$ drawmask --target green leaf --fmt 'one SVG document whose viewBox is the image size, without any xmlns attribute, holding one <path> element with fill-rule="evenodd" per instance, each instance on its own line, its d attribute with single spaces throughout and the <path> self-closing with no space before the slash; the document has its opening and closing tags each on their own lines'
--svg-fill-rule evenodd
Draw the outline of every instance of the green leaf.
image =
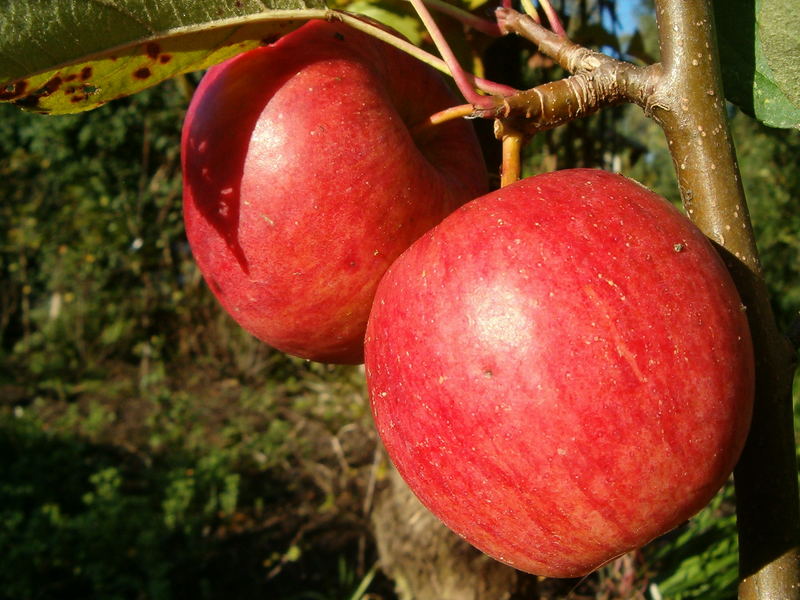
<svg viewBox="0 0 800 600">
<path fill-rule="evenodd" d="M 757 17 L 763 0 L 715 0 L 714 5 L 725 95 L 727 99 L 766 125 L 781 128 L 800 128 L 800 104 L 793 102 L 778 82 L 791 74 L 783 73 L 777 79 L 762 49 L 761 29 Z M 785 1 L 774 0 L 781 5 L 782 20 L 791 11 Z M 778 53 L 777 46 L 769 41 L 770 53 Z M 792 35 L 791 31 L 780 28 L 779 36 Z M 785 89 L 795 91 L 798 84 L 796 80 Z M 800 36 L 800 32 L 794 32 L 794 43 Z M 771 22 L 777 19 L 772 16 L 768 16 Z M 785 56 L 789 62 L 792 56 Z"/>
<path fill-rule="evenodd" d="M 0 101 L 11 101 L 28 110 L 54 114 L 73 113 L 94 108 L 114 99 L 131 94 L 183 73 L 206 68 L 240 52 L 270 42 L 312 18 L 326 18 L 330 13 L 322 0 L 170 0 L 20 0 L 0 0 Z"/>
<path fill-rule="evenodd" d="M 780 89 L 796 107 L 800 107 L 800 12 L 790 8 L 784 0 L 761 0 L 761 7 L 759 17 L 759 29 L 762 47 L 768 64 L 774 75 L 774 80 Z"/>
<path fill-rule="evenodd" d="M 421 22 L 414 12 L 410 4 L 406 3 L 389 2 L 381 0 L 356 0 L 345 7 L 350 11 L 371 18 L 399 32 L 413 44 L 418 45 L 422 43 L 425 34 L 425 30 Z"/>
</svg>

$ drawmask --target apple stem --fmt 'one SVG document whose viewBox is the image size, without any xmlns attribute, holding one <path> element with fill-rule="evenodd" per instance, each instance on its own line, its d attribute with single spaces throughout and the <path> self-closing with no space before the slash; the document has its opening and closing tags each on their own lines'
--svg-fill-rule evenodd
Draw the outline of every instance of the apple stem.
<svg viewBox="0 0 800 600">
<path fill-rule="evenodd" d="M 505 187 L 519 180 L 521 176 L 521 155 L 522 149 L 526 140 L 526 136 L 516 128 L 509 124 L 507 120 L 499 119 L 495 121 L 495 135 L 502 141 L 502 155 L 501 178 L 500 183 L 501 187 Z"/>
<path fill-rule="evenodd" d="M 469 117 L 474 115 L 474 106 L 471 104 L 463 104 L 444 109 L 431 115 L 424 120 L 414 125 L 410 128 L 412 136 L 415 137 L 429 130 L 437 125 L 456 119 Z"/>
</svg>

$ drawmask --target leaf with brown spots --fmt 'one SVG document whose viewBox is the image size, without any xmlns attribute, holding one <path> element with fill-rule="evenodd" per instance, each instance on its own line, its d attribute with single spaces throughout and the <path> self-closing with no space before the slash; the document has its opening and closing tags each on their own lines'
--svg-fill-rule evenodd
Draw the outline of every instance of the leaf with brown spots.
<svg viewBox="0 0 800 600">
<path fill-rule="evenodd" d="M 242 51 L 271 42 L 310 19 L 331 17 L 332 13 L 321 0 L 133 0 L 0 0 L 0 101 L 12 102 L 27 110 L 51 114 L 73 113 L 95 108 L 111 100 L 131 94 L 183 73 L 204 69 Z"/>
</svg>

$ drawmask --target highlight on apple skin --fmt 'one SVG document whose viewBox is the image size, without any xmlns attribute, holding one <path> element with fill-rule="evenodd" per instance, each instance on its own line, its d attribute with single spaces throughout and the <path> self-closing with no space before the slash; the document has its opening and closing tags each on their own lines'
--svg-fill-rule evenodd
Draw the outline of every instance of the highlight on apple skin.
<svg viewBox="0 0 800 600">
<path fill-rule="evenodd" d="M 312 21 L 270 45 L 240 55 L 210 69 L 197 88 L 184 123 L 182 141 L 185 226 L 193 255 L 216 298 L 241 326 L 271 346 L 297 356 L 322 362 L 359 363 L 363 360 L 363 335 L 376 284 L 392 261 L 416 239 L 460 205 L 487 191 L 486 168 L 471 124 L 463 120 L 420 131 L 411 129 L 430 115 L 459 102 L 437 72 L 400 51 L 340 23 Z"/>
<path fill-rule="evenodd" d="M 678 526 L 707 504 L 728 478 L 744 444 L 751 417 L 754 381 L 753 351 L 743 307 L 723 262 L 701 232 L 666 200 L 625 177 L 595 170 L 573 169 L 531 177 L 468 203 L 411 246 L 390 268 L 378 288 L 366 335 L 365 362 L 374 420 L 391 459 L 420 500 L 448 526 L 484 552 L 519 569 L 544 576 L 578 577 Z"/>
</svg>

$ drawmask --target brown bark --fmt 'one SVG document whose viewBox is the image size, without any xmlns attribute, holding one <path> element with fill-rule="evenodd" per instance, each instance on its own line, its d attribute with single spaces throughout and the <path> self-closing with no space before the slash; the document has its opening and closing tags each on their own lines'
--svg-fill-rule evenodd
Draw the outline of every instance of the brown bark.
<svg viewBox="0 0 800 600">
<path fill-rule="evenodd" d="M 503 31 L 523 36 L 537 44 L 542 53 L 552 58 L 573 75 L 526 90 L 504 99 L 495 109 L 475 111 L 482 116 L 495 116 L 515 119 L 515 127 L 529 134 L 557 127 L 575 119 L 591 115 L 599 110 L 625 102 L 637 103 L 650 113 L 652 107 L 653 91 L 660 75 L 660 66 L 640 67 L 584 48 L 552 33 L 528 17 L 510 9 L 497 9 L 496 14 Z"/>
</svg>

